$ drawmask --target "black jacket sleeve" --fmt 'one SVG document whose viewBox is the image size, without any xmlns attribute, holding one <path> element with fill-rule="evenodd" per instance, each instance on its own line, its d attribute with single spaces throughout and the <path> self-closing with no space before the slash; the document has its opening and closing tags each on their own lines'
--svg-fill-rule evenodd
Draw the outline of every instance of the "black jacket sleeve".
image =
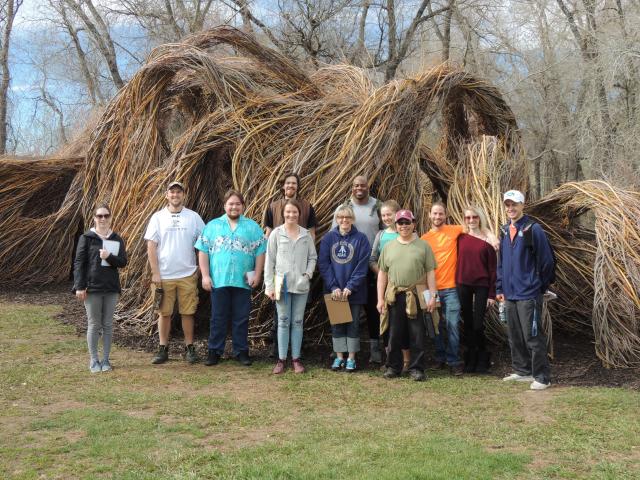
<svg viewBox="0 0 640 480">
<path fill-rule="evenodd" d="M 122 268 L 126 266 L 128 261 L 124 242 L 122 238 L 117 235 L 115 239 L 120 243 L 118 255 L 110 254 L 105 260 L 112 266 L 118 268 Z"/>
<path fill-rule="evenodd" d="M 86 236 L 84 234 L 79 237 L 74 263 L 74 283 L 73 290 L 85 290 L 87 287 L 87 277 L 89 265 L 88 264 L 88 244 Z"/>
</svg>

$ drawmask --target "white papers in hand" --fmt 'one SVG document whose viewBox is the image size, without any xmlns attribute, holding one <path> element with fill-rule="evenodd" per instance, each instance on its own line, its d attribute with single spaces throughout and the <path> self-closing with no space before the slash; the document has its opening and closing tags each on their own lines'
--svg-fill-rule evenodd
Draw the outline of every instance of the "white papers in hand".
<svg viewBox="0 0 640 480">
<path fill-rule="evenodd" d="M 103 240 L 103 249 L 107 250 L 110 254 L 117 255 L 118 255 L 119 251 L 120 244 L 118 241 L 108 240 Z M 103 266 L 110 266 L 110 264 L 104 259 L 102 259 L 101 264 Z"/>
</svg>

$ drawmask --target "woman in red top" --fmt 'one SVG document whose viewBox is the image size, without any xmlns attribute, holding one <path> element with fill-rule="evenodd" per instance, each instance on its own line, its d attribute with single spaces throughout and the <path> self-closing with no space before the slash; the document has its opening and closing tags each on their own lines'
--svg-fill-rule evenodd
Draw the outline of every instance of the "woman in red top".
<svg viewBox="0 0 640 480">
<path fill-rule="evenodd" d="M 464 372 L 487 373 L 490 367 L 490 354 L 486 348 L 486 341 L 484 333 L 484 319 L 487 308 L 495 303 L 496 272 L 497 260 L 496 250 L 499 244 L 498 239 L 489 231 L 485 213 L 477 206 L 468 206 L 464 212 L 464 233 L 458 237 L 458 254 L 456 272 L 456 283 L 464 326 L 465 353 L 464 358 Z"/>
</svg>

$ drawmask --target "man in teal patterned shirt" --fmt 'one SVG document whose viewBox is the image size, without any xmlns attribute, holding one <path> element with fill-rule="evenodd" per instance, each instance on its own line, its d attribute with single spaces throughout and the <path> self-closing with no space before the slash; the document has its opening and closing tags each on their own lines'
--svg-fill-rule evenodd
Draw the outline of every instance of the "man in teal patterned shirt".
<svg viewBox="0 0 640 480">
<path fill-rule="evenodd" d="M 266 243 L 261 227 L 253 220 L 242 215 L 245 204 L 242 194 L 234 190 L 229 190 L 224 197 L 224 206 L 225 214 L 210 221 L 205 227 L 194 247 L 199 251 L 198 258 L 202 276 L 202 285 L 204 289 L 211 292 L 212 311 L 208 344 L 208 355 L 205 365 L 210 366 L 218 363 L 223 353 L 227 334 L 227 323 L 231 318 L 232 330 L 233 352 L 239 363 L 248 366 L 252 364 L 248 352 L 248 327 L 251 304 L 251 289 L 260 286 L 265 261 Z"/>
</svg>

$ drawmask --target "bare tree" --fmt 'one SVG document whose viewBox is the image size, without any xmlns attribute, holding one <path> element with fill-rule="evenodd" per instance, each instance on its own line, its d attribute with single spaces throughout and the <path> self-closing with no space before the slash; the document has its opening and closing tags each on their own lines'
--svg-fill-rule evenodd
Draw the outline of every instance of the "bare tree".
<svg viewBox="0 0 640 480">
<path fill-rule="evenodd" d="M 102 56 L 106 64 L 115 87 L 119 89 L 124 86 L 124 82 L 121 76 L 118 65 L 117 60 L 115 45 L 106 22 L 91 0 L 64 0 L 64 2 L 77 16 L 81 21 L 88 32 L 93 42 Z"/>
<path fill-rule="evenodd" d="M 422 0 L 413 14 L 411 21 L 406 29 L 402 30 L 397 19 L 397 4 L 396 0 L 386 0 L 386 10 L 388 27 L 387 42 L 387 58 L 385 62 L 385 80 L 390 80 L 396 76 L 397 70 L 400 65 L 408 56 L 415 36 L 419 28 L 426 22 L 438 15 L 450 11 L 450 4 L 434 9 L 432 7 L 431 0 Z"/>
<path fill-rule="evenodd" d="M 2 79 L 0 83 L 0 155 L 5 154 L 7 146 L 7 131 L 8 127 L 7 123 L 8 93 L 11 78 L 10 76 L 9 59 L 10 43 L 13 24 L 18 11 L 22 4 L 22 0 L 5 0 L 0 3 L 0 27 L 2 36 L 0 48 L 0 66 L 2 75 Z"/>
<path fill-rule="evenodd" d="M 344 58 L 344 51 L 352 46 L 347 39 L 351 32 L 345 32 L 345 25 L 340 23 L 348 13 L 359 5 L 351 0 L 279 0 L 278 5 L 281 24 L 278 34 L 280 47 L 292 57 L 300 56 L 300 53 L 317 67 L 321 61 L 331 61 Z M 349 23 L 353 26 L 353 21 L 349 18 Z"/>
</svg>

